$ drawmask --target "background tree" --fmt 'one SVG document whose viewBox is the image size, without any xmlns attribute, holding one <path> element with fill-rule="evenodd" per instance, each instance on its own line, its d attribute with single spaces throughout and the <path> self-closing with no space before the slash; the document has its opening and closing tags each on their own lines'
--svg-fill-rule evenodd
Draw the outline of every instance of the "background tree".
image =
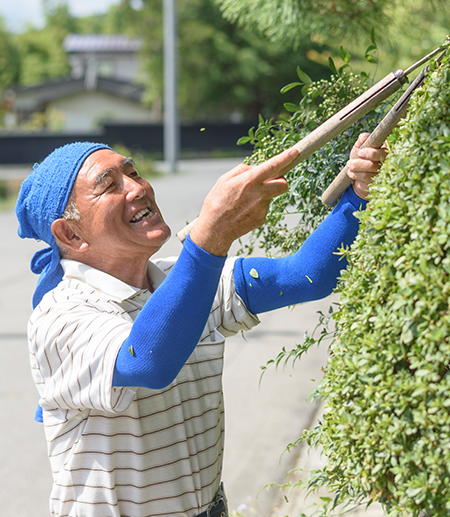
<svg viewBox="0 0 450 517">
<path fill-rule="evenodd" d="M 12 99 L 10 94 L 8 94 L 7 89 L 18 81 L 20 70 L 20 57 L 12 37 L 8 32 L 2 19 L 0 17 L 0 97 L 2 101 L 0 105 L 0 121 L 3 121 L 4 116 L 11 108 Z"/>
<path fill-rule="evenodd" d="M 285 112 L 280 88 L 296 79 L 295 72 L 298 65 L 313 79 L 329 77 L 328 59 L 331 55 L 339 68 L 343 63 L 337 51 L 340 41 L 345 38 L 344 46 L 352 53 L 352 65 L 357 73 L 362 70 L 368 71 L 364 53 L 368 40 L 368 27 L 383 22 L 383 37 L 389 25 L 390 35 L 397 35 L 395 44 L 389 46 L 384 38 L 380 43 L 381 64 L 378 71 L 379 76 L 399 66 L 405 67 L 432 48 L 450 22 L 448 9 L 443 0 L 435 0 L 440 7 L 439 16 L 430 8 L 431 0 L 408 0 L 387 2 L 383 0 L 336 0 L 324 2 L 310 2 L 306 0 L 239 0 L 231 2 L 224 0 L 178 0 L 180 84 L 179 88 L 181 117 L 186 119 L 227 118 L 233 113 L 236 118 L 255 119 L 261 113 L 265 119 Z M 161 106 L 162 92 L 162 0 L 142 0 L 139 4 L 130 0 L 122 0 L 102 15 L 78 18 L 72 17 L 66 0 L 45 0 L 46 26 L 42 29 L 30 28 L 12 40 L 19 52 L 21 65 L 18 80 L 19 84 L 31 84 L 66 75 L 69 71 L 62 43 L 67 33 L 123 33 L 143 39 L 140 81 L 146 88 L 145 102 L 156 107 Z M 414 46 L 406 35 L 405 27 L 414 32 Z"/>
<path fill-rule="evenodd" d="M 20 69 L 20 61 L 19 54 L 16 47 L 15 47 L 13 38 L 9 32 L 8 32 L 2 19 L 0 17 L 0 94 L 5 89 L 18 80 Z"/>
<path fill-rule="evenodd" d="M 65 52 L 62 45 L 65 38 L 69 32 L 77 32 L 77 20 L 71 15 L 66 2 L 53 2 L 46 0 L 44 2 L 45 25 L 43 29 L 30 28 L 15 37 L 16 47 L 20 56 L 20 67 L 19 84 L 28 85 L 36 84 L 51 79 L 68 75 L 70 71 Z"/>
<path fill-rule="evenodd" d="M 238 118 L 255 119 L 261 112 L 268 116 L 283 111 L 280 89 L 285 84 L 295 78 L 295 68 L 299 65 L 315 79 L 329 75 L 328 67 L 310 60 L 305 56 L 310 49 L 319 54 L 324 47 L 306 38 L 304 43 L 295 50 L 280 43 L 269 42 L 265 37 L 253 34 L 224 19 L 219 9 L 212 0 L 178 0 L 177 4 L 179 23 L 179 100 L 181 117 L 188 119 L 228 118 L 232 113 Z M 44 4 L 46 25 L 43 29 L 30 28 L 15 37 L 15 44 L 19 52 L 21 64 L 18 83 L 27 85 L 34 84 L 50 79 L 67 75 L 69 70 L 62 43 L 69 32 L 78 33 L 126 34 L 133 38 L 142 38 L 143 44 L 140 56 L 141 70 L 138 79 L 146 88 L 145 101 L 148 105 L 161 106 L 163 86 L 162 53 L 162 0 L 143 0 L 138 6 L 130 0 L 123 0 L 119 3 L 111 6 L 105 14 L 78 18 L 73 17 L 66 1 L 46 0 Z"/>
<path fill-rule="evenodd" d="M 391 0 L 258 0 L 215 0 L 227 18 L 236 22 L 240 25 L 255 29 L 264 34 L 272 41 L 288 41 L 293 45 L 301 43 L 304 34 L 315 34 L 336 40 L 350 34 L 356 38 L 363 36 L 369 32 L 374 25 L 383 26 L 391 19 L 385 7 L 392 4 Z"/>
<path fill-rule="evenodd" d="M 227 117 L 234 112 L 244 118 L 256 119 L 259 113 L 278 114 L 282 109 L 281 87 L 295 77 L 295 68 L 300 64 L 314 79 L 328 75 L 328 67 L 310 60 L 305 56 L 308 50 L 322 51 L 323 46 L 313 42 L 308 37 L 296 51 L 280 42 L 274 43 L 261 36 L 245 30 L 226 20 L 212 0 L 177 0 L 179 35 L 179 99 L 181 116 L 190 119 Z M 141 9 L 136 9 L 131 1 L 126 0 L 110 9 L 105 21 L 105 29 L 109 32 L 122 32 L 143 38 L 143 48 L 141 54 L 142 71 L 147 93 L 146 98 L 148 103 L 160 102 L 162 95 L 162 0 L 143 0 Z"/>
<path fill-rule="evenodd" d="M 214 0 L 223 12 L 226 18 L 233 21 L 239 26 L 263 35 L 274 43 L 282 41 L 283 45 L 295 48 L 303 42 L 305 36 L 322 45 L 322 52 L 308 51 L 308 58 L 325 65 L 331 56 L 339 67 L 344 64 L 338 50 L 342 44 L 352 56 L 352 67 L 356 73 L 365 72 L 379 79 L 397 68 L 405 69 L 410 65 L 441 44 L 447 33 L 450 25 L 450 5 L 447 0 L 255 0 Z M 376 58 L 372 62 L 376 64 L 375 73 L 367 58 L 366 50 L 369 40 L 369 36 L 374 30 L 377 40 Z"/>
</svg>

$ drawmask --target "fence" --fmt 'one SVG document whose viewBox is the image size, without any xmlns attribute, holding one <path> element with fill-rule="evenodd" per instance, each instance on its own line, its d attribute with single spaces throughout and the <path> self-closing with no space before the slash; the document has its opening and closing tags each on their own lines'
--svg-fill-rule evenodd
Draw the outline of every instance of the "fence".
<svg viewBox="0 0 450 517">
<path fill-rule="evenodd" d="M 19 133 L 0 133 L 0 164 L 28 164 L 40 161 L 58 146 L 77 141 L 88 141 L 101 142 L 111 146 L 121 144 L 134 151 L 141 150 L 161 155 L 163 151 L 163 124 L 124 124 L 104 123 L 101 129 L 95 132 L 80 134 L 51 133 L 47 132 Z M 237 146 L 237 140 L 241 137 L 247 135 L 249 128 L 258 124 L 250 121 L 236 124 L 232 123 L 209 122 L 185 124 L 180 125 L 180 152 L 196 154 L 223 151 L 229 152 L 235 150 L 238 155 L 251 150 L 251 145 Z"/>
</svg>

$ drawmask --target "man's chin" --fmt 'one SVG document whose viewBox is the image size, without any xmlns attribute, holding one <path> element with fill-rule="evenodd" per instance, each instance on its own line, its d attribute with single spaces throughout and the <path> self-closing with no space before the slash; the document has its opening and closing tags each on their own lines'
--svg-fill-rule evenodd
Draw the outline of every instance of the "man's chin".
<svg viewBox="0 0 450 517">
<path fill-rule="evenodd" d="M 152 247 L 156 243 L 160 248 L 169 241 L 172 234 L 171 229 L 164 223 L 160 229 L 153 229 L 149 238 L 149 243 Z"/>
</svg>

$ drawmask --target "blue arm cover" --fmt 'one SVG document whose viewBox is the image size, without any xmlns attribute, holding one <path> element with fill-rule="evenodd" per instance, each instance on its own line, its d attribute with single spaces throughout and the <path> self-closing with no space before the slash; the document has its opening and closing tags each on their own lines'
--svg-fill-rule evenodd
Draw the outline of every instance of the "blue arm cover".
<svg viewBox="0 0 450 517">
<path fill-rule="evenodd" d="M 129 336 L 118 353 L 113 379 L 113 386 L 140 386 L 155 389 L 163 388 L 172 382 L 196 346 L 207 321 L 225 259 L 211 255 L 195 245 L 188 237 L 178 260 L 165 281 L 154 292 L 135 321 Z M 338 205 L 295 254 L 287 257 L 273 259 L 261 257 L 238 259 L 235 266 L 234 275 L 237 291 L 250 311 L 256 314 L 289 305 L 321 298 L 330 294 L 335 286 L 340 271 L 347 265 L 334 254 L 342 245 L 351 245 L 358 231 L 359 223 L 352 213 L 367 204 L 353 192 L 351 186 L 342 197 Z M 249 275 L 252 269 L 257 270 L 259 279 Z M 134 356 L 129 353 L 130 344 L 134 351 Z"/>
<path fill-rule="evenodd" d="M 139 386 L 154 389 L 160 389 L 170 384 L 175 378 L 193 351 L 200 338 L 209 315 L 218 285 L 225 258 L 211 255 L 197 246 L 188 235 L 180 256 L 167 277 L 151 296 L 135 320 L 129 336 L 123 344 L 117 356 L 113 378 L 113 386 Z M 132 345 L 134 356 L 128 349 Z"/>
<path fill-rule="evenodd" d="M 196 346 L 208 317 L 225 259 L 211 255 L 195 245 L 188 237 L 178 260 L 167 278 L 155 291 L 142 310 L 134 323 L 129 336 L 118 353 L 113 378 L 113 386 L 141 386 L 156 389 L 166 386 L 172 382 Z M 305 242 L 297 252 L 290 256 L 276 259 L 252 257 L 238 260 L 235 265 L 234 274 L 237 291 L 249 310 L 256 314 L 285 306 L 321 298 L 331 293 L 335 286 L 340 271 L 347 263 L 334 254 L 340 247 L 350 245 L 358 232 L 359 224 L 352 212 L 366 206 L 366 202 L 360 199 L 350 186 L 332 212 Z M 35 419 L 42 422 L 42 409 L 38 406 Z M 258 279 L 249 274 L 253 268 L 258 274 Z M 134 350 L 134 357 L 129 352 L 130 344 Z"/>
<path fill-rule="evenodd" d="M 347 261 L 335 254 L 339 248 L 351 245 L 358 232 L 359 222 L 353 214 L 354 211 L 365 207 L 367 202 L 358 197 L 350 186 L 334 209 L 321 224 L 307 239 L 297 252 L 289 256 L 278 258 L 252 257 L 238 259 L 235 265 L 234 276 L 237 292 L 252 313 L 257 314 L 286 306 L 322 298 L 331 294 L 336 285 L 340 270 L 346 267 Z"/>
</svg>

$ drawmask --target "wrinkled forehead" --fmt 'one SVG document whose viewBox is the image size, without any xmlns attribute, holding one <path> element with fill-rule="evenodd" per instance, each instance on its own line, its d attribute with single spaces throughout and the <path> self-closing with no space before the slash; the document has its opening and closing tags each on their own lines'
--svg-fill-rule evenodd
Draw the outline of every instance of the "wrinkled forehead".
<svg viewBox="0 0 450 517">
<path fill-rule="evenodd" d="M 100 184 L 107 176 L 117 172 L 123 172 L 128 168 L 134 168 L 134 160 L 129 157 L 125 157 L 110 150 L 106 149 L 101 149 L 93 153 L 86 158 L 81 167 L 76 180 L 75 185 L 88 181 L 93 186 Z"/>
</svg>

